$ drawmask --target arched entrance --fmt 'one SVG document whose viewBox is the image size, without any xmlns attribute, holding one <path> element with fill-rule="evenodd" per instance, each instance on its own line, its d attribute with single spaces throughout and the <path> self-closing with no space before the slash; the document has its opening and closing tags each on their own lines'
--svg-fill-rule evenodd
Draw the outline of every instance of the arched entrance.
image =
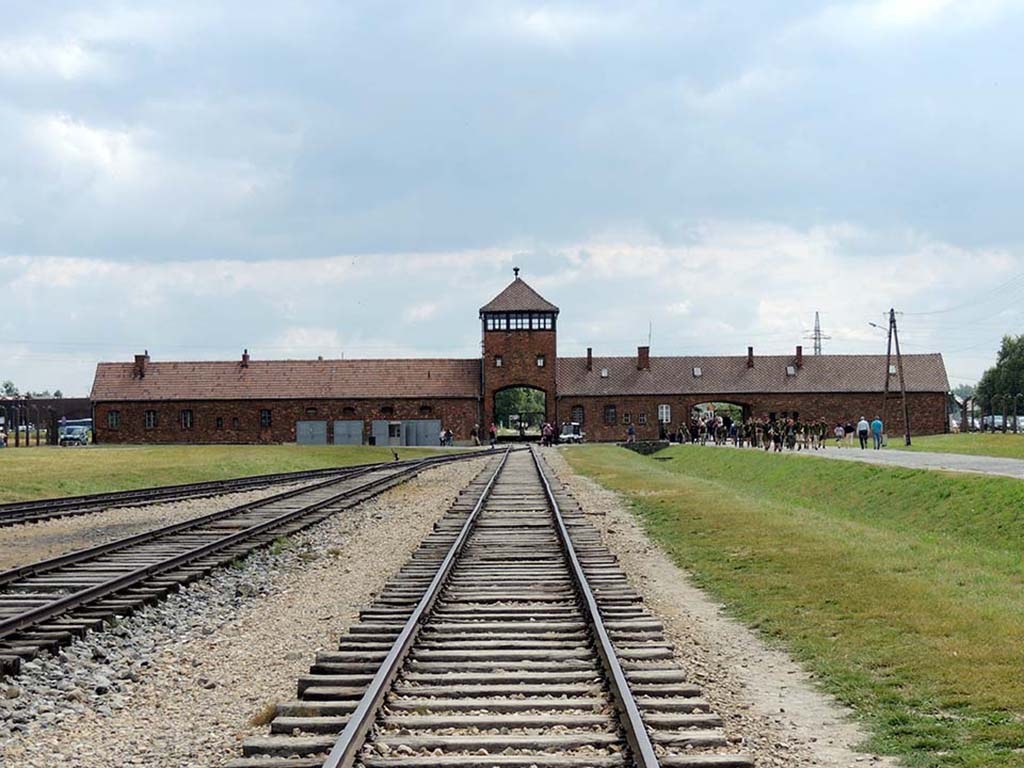
<svg viewBox="0 0 1024 768">
<path fill-rule="evenodd" d="M 521 385 L 504 388 L 495 392 L 493 406 L 499 439 L 514 440 L 530 440 L 539 439 L 541 434 L 541 426 L 545 420 L 547 411 L 546 392 L 538 388 Z"/>
<path fill-rule="evenodd" d="M 691 420 L 695 418 L 699 420 L 711 416 L 721 416 L 726 424 L 737 423 L 742 423 L 752 416 L 752 410 L 749 404 L 730 401 L 709 401 L 691 405 L 690 413 Z"/>
</svg>

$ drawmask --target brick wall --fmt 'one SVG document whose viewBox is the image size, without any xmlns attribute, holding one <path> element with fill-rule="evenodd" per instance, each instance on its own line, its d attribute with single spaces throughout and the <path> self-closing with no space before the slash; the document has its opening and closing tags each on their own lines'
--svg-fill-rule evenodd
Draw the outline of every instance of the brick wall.
<svg viewBox="0 0 1024 768">
<path fill-rule="evenodd" d="M 824 418 L 831 424 L 857 421 L 862 415 L 870 420 L 881 413 L 882 394 L 860 393 L 837 393 L 833 394 L 773 395 L 748 395 L 713 394 L 694 396 L 562 397 L 557 400 L 557 423 L 571 420 L 573 406 L 584 407 L 584 430 L 589 441 L 620 441 L 626 438 L 628 426 L 626 418 L 633 424 L 637 439 L 656 439 L 660 437 L 657 406 L 667 403 L 671 408 L 672 427 L 677 428 L 682 421 L 687 420 L 693 407 L 706 402 L 729 402 L 744 406 L 752 417 L 759 418 L 797 411 L 801 420 Z M 912 393 L 907 396 L 913 435 L 937 434 L 947 431 L 946 395 L 942 393 Z M 899 397 L 890 398 L 886 419 L 886 433 L 894 436 L 904 432 L 902 408 Z M 604 417 L 606 406 L 616 406 L 615 424 L 607 424 Z"/>
<path fill-rule="evenodd" d="M 552 330 L 517 330 L 513 331 L 484 331 L 483 382 L 483 424 L 485 429 L 494 419 L 494 393 L 502 389 L 515 386 L 531 386 L 546 392 L 546 420 L 553 420 L 555 416 L 555 403 L 557 362 L 556 351 L 556 332 Z M 545 365 L 538 368 L 537 355 L 544 355 Z M 502 366 L 497 368 L 495 360 L 499 355 L 502 359 Z"/>
<path fill-rule="evenodd" d="M 328 421 L 328 442 L 333 442 L 333 421 L 346 419 L 364 420 L 364 442 L 369 438 L 372 420 L 439 419 L 443 426 L 452 430 L 456 440 L 469 440 L 472 426 L 477 423 L 478 404 L 476 399 L 462 398 L 417 400 L 290 400 L 202 401 L 96 403 L 94 427 L 97 442 L 110 443 L 286 443 L 295 441 L 295 423 L 301 420 Z M 193 428 L 188 430 L 181 428 L 180 413 L 185 408 L 193 411 Z M 120 411 L 121 427 L 117 429 L 108 428 L 108 412 L 112 410 Z M 150 429 L 145 428 L 145 412 L 151 409 L 157 411 L 157 427 Z M 271 410 L 271 425 L 268 430 L 260 427 L 260 413 L 263 408 Z M 217 417 L 222 419 L 222 429 L 216 429 Z"/>
</svg>

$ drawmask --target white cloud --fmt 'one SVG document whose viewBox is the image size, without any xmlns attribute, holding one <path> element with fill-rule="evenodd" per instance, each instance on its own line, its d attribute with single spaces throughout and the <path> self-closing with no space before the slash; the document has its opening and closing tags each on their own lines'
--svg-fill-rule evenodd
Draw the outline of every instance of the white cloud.
<svg viewBox="0 0 1024 768">
<path fill-rule="evenodd" d="M 55 77 L 67 81 L 79 80 L 109 72 L 110 62 L 100 53 L 90 49 L 76 40 L 57 42 L 38 39 L 0 41 L 0 77 L 23 78 Z"/>
<path fill-rule="evenodd" d="M 993 23 L 1004 11 L 1021 7 L 1020 0 L 861 0 L 863 1 L 831 4 L 809 18 L 800 21 L 794 28 L 798 33 L 816 36 L 823 35 L 853 44 L 871 41 L 880 36 L 907 32 L 942 24 L 946 29 L 956 30 Z"/>
<path fill-rule="evenodd" d="M 410 306 L 404 311 L 403 316 L 407 322 L 417 322 L 432 318 L 437 312 L 440 306 L 435 302 L 421 302 Z"/>
<path fill-rule="evenodd" d="M 63 113 L 39 118 L 31 126 L 32 137 L 45 155 L 52 163 L 64 167 L 79 167 L 124 180 L 138 179 L 143 173 L 146 159 L 131 133 L 125 130 L 114 130 L 94 127 Z"/>
</svg>

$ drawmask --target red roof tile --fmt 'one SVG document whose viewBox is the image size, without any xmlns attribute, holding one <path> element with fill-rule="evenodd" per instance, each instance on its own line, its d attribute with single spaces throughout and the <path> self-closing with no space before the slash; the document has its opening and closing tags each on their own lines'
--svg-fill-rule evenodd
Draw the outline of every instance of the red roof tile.
<svg viewBox="0 0 1024 768">
<path fill-rule="evenodd" d="M 531 287 L 527 283 L 517 276 L 502 292 L 480 309 L 480 313 L 489 312 L 524 311 L 549 312 L 558 313 L 560 309 L 542 297 Z"/>
<path fill-rule="evenodd" d="M 591 371 L 586 370 L 586 358 L 558 358 L 558 396 L 709 394 L 857 392 L 881 392 L 884 386 L 886 371 L 886 357 L 882 355 L 804 355 L 802 367 L 792 376 L 787 375 L 787 366 L 796 365 L 794 356 L 757 356 L 753 368 L 748 368 L 746 356 L 731 357 L 717 356 L 651 357 L 649 370 L 638 370 L 636 357 L 594 357 Z M 950 388 L 941 354 L 903 355 L 907 390 L 921 392 L 946 392 Z M 898 377 L 891 376 L 890 386 L 898 390 Z M 698 377 L 693 374 L 694 367 L 700 367 L 702 375 Z M 608 369 L 608 377 L 601 377 L 602 369 Z"/>
<path fill-rule="evenodd" d="M 293 360 L 251 361 L 244 369 L 238 361 L 148 362 L 142 379 L 133 377 L 134 363 L 98 363 L 91 395 L 93 401 L 265 399 L 302 398 L 414 398 L 439 397 L 478 398 L 480 382 L 480 361 L 476 359 L 380 359 L 376 360 Z"/>
</svg>

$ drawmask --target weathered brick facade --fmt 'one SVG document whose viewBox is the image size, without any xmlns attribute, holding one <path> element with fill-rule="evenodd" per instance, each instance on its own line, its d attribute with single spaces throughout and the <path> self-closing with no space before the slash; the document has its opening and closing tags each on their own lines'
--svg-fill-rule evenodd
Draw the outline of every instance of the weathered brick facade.
<svg viewBox="0 0 1024 768">
<path fill-rule="evenodd" d="M 546 396 L 545 419 L 552 422 L 555 418 L 555 406 L 557 371 L 556 336 L 555 330 L 484 331 L 482 371 L 483 387 L 483 423 L 485 427 L 494 421 L 495 393 L 510 387 L 526 386 L 543 390 Z M 538 365 L 539 358 L 544 360 L 543 366 Z M 496 364 L 500 357 L 501 365 Z"/>
<path fill-rule="evenodd" d="M 295 442 L 297 420 L 327 420 L 328 442 L 333 442 L 334 420 L 364 420 L 364 442 L 368 440 L 372 420 L 438 419 L 460 440 L 468 440 L 478 415 L 478 401 L 474 399 L 433 399 L 401 400 L 238 400 L 95 403 L 94 430 L 98 442 L 123 443 L 276 443 Z M 120 426 L 115 430 L 108 426 L 109 411 L 119 411 Z M 192 429 L 182 428 L 182 410 L 192 410 Z M 156 411 L 157 422 L 154 428 L 146 428 L 146 411 Z M 262 410 L 270 410 L 270 428 L 261 427 Z"/>
<path fill-rule="evenodd" d="M 658 418 L 659 406 L 668 404 L 671 410 L 670 429 L 675 430 L 688 419 L 694 406 L 710 402 L 726 402 L 741 406 L 752 418 L 765 418 L 773 414 L 780 417 L 796 412 L 801 420 L 825 419 L 832 425 L 839 423 L 855 423 L 862 415 L 870 420 L 882 413 L 882 393 L 858 393 L 763 395 L 711 393 L 705 395 L 667 396 L 636 396 L 562 397 L 558 398 L 557 417 L 559 422 L 573 420 L 574 408 L 583 407 L 585 436 L 591 441 L 620 441 L 626 438 L 629 424 L 633 424 L 637 439 L 657 439 L 662 435 Z M 938 434 L 947 431 L 946 394 L 940 393 L 908 393 L 908 408 L 913 434 Z M 891 396 L 886 412 L 886 433 L 895 436 L 904 433 L 902 405 L 898 397 Z M 605 418 L 608 406 L 615 407 L 615 423 L 608 423 Z"/>
</svg>

